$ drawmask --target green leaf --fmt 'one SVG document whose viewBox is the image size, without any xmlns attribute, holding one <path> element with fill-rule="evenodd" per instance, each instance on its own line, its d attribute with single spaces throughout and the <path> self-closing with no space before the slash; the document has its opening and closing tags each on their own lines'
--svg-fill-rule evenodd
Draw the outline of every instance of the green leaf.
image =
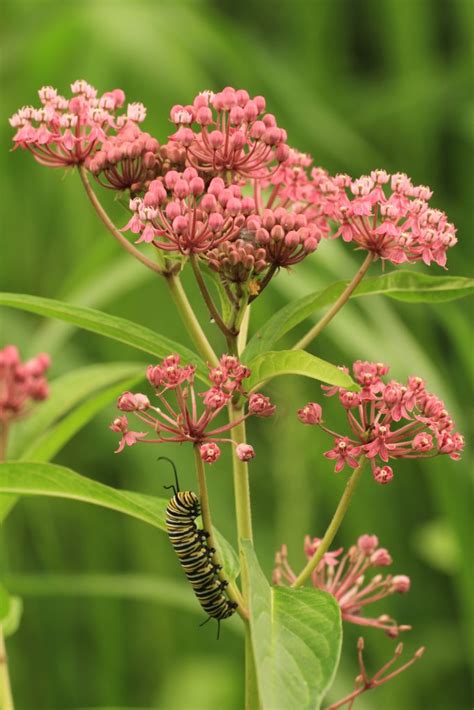
<svg viewBox="0 0 474 710">
<path fill-rule="evenodd" d="M 133 378 L 138 378 L 139 374 L 145 375 L 145 365 L 137 363 L 110 363 L 103 365 L 91 365 L 77 369 L 53 380 L 50 384 L 50 393 L 48 399 L 35 408 L 29 418 L 19 423 L 15 428 L 15 436 L 9 457 L 15 459 L 20 457 L 25 458 L 26 451 L 34 449 L 38 441 L 48 429 L 82 401 L 106 387 L 123 380 Z"/>
<path fill-rule="evenodd" d="M 188 348 L 157 333 L 145 327 L 122 318 L 89 308 L 77 306 L 60 301 L 22 294 L 6 293 L 0 293 L 0 305 L 12 307 L 70 323 L 78 327 L 124 343 L 136 349 L 161 358 L 173 353 L 179 354 L 185 362 L 196 365 L 197 373 L 203 381 L 207 381 L 207 369 L 201 358 Z"/>
<path fill-rule="evenodd" d="M 394 271 L 387 274 L 364 279 L 354 292 L 351 297 L 375 295 L 385 295 L 396 300 L 414 303 L 446 302 L 474 294 L 474 279 L 462 277 L 439 277 L 411 271 Z M 332 305 L 342 293 L 349 281 L 338 281 L 325 288 L 307 295 L 290 303 L 280 310 L 259 329 L 249 342 L 243 354 L 244 359 L 251 359 L 271 348 L 287 333 L 313 314 L 318 309 Z"/>
<path fill-rule="evenodd" d="M 324 695 L 332 683 L 338 666 L 342 641 L 342 626 L 339 605 L 330 594 L 315 588 L 294 589 L 282 587 L 270 587 L 260 567 L 250 542 L 244 541 L 245 560 L 250 582 L 249 610 L 252 639 L 261 706 L 265 710 L 316 710 L 320 707 Z"/>
<path fill-rule="evenodd" d="M 286 375 L 302 375 L 333 385 L 346 388 L 355 391 L 359 389 L 350 376 L 334 365 L 302 350 L 284 350 L 280 351 L 270 351 L 258 356 L 247 364 L 252 372 L 248 385 L 250 390 L 254 390 L 261 386 L 264 382 L 277 376 Z"/>
<path fill-rule="evenodd" d="M 168 500 L 135 492 L 119 490 L 83 476 L 67 468 L 53 464 L 25 462 L 8 462 L 0 464 L 0 493 L 66 498 L 105 507 L 125 514 L 166 531 L 165 520 Z M 231 580 L 238 575 L 239 565 L 237 555 L 230 544 L 215 530 L 217 544 L 226 573 Z"/>
</svg>

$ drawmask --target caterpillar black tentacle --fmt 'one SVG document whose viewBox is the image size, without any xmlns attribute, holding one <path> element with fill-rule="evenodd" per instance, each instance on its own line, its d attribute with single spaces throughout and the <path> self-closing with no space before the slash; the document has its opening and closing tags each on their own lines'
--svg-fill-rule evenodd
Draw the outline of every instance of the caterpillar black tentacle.
<svg viewBox="0 0 474 710">
<path fill-rule="evenodd" d="M 211 617 L 219 621 L 233 615 L 238 605 L 229 599 L 225 591 L 228 586 L 228 581 L 220 579 L 219 573 L 223 567 L 213 562 L 213 557 L 216 551 L 214 547 L 208 546 L 207 541 L 210 536 L 208 532 L 197 528 L 195 520 L 201 513 L 198 496 L 191 491 L 180 491 L 175 467 L 176 487 L 172 486 L 175 494 L 168 504 L 166 514 L 166 527 L 171 542 L 185 573 L 193 588 L 195 594 L 204 611 Z"/>
</svg>

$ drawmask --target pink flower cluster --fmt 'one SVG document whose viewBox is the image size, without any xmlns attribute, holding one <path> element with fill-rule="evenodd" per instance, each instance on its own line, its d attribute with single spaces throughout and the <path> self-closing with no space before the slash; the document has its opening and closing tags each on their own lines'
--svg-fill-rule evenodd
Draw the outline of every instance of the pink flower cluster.
<svg viewBox="0 0 474 710">
<path fill-rule="evenodd" d="M 259 393 L 246 394 L 243 383 L 252 373 L 233 356 L 223 354 L 218 366 L 209 368 L 210 389 L 197 393 L 195 389 L 195 366 L 182 364 L 178 355 L 171 355 L 157 365 L 147 367 L 147 378 L 159 401 L 159 406 L 154 406 L 145 394 L 126 392 L 119 397 L 117 405 L 122 412 L 131 413 L 153 432 L 154 438 L 146 438 L 149 432 L 135 431 L 130 430 L 127 415 L 118 416 L 110 426 L 111 430 L 122 435 L 117 452 L 121 452 L 126 445 L 131 446 L 139 442 L 156 444 L 189 442 L 198 447 L 202 459 L 207 463 L 211 464 L 218 460 L 221 453 L 219 443 L 225 442 L 234 443 L 231 439 L 222 436 L 250 416 L 269 417 L 274 413 L 275 407 L 266 396 Z M 247 413 L 238 420 L 220 426 L 214 421 L 236 393 L 243 395 L 248 403 Z M 256 456 L 253 447 L 244 442 L 236 444 L 236 453 L 241 460 L 247 461 Z M 199 398 L 204 406 L 199 406 Z"/>
<path fill-rule="evenodd" d="M 132 121 L 128 121 L 116 134 L 106 138 L 99 149 L 86 159 L 86 167 L 103 187 L 116 190 L 128 190 L 135 192 L 142 190 L 145 184 L 157 176 L 161 162 L 158 141 L 148 133 L 144 132 Z"/>
<path fill-rule="evenodd" d="M 456 231 L 443 212 L 429 206 L 432 190 L 423 186 L 414 186 L 406 174 L 375 170 L 354 180 L 346 175 L 330 176 L 324 168 L 312 166 L 312 157 L 288 146 L 286 130 L 278 126 L 275 117 L 266 111 L 266 100 L 261 96 L 251 97 L 246 90 L 227 87 L 216 94 L 206 90 L 195 97 L 191 105 L 173 105 L 169 116 L 176 129 L 164 145 L 137 126 L 147 115 L 142 103 L 129 104 L 124 115 L 116 115 L 126 98 L 119 88 L 99 96 L 94 88 L 82 80 L 72 83 L 72 98 L 62 98 L 52 86 L 40 89 L 41 108 L 24 107 L 9 120 L 16 130 L 14 145 L 30 150 L 38 162 L 54 167 L 84 164 L 104 188 L 130 192 L 132 216 L 125 228 L 138 236 L 137 242 L 151 243 L 169 256 L 196 254 L 206 261 L 210 251 L 243 238 L 254 249 L 264 248 L 268 270 L 261 269 L 256 280 L 253 268 L 240 269 L 238 279 L 228 278 L 227 269 L 214 266 L 224 284 L 243 284 L 242 275 L 247 274 L 250 297 L 256 297 L 281 267 L 290 268 L 315 251 L 323 237 L 338 237 L 395 264 L 421 262 L 446 266 L 447 249 L 456 243 Z"/>
<path fill-rule="evenodd" d="M 360 392 L 353 392 L 343 388 L 322 386 L 328 396 L 338 396 L 339 403 L 344 408 L 352 436 L 340 434 L 326 427 L 322 418 L 322 407 L 316 403 L 309 403 L 298 411 L 298 417 L 304 424 L 317 425 L 327 433 L 334 437 L 334 448 L 324 453 L 326 457 L 335 461 L 335 471 L 339 473 L 346 465 L 356 469 L 362 456 L 366 456 L 370 461 L 374 478 L 379 483 L 389 483 L 393 477 L 393 469 L 386 464 L 393 458 L 429 458 L 441 454 L 447 454 L 454 460 L 458 460 L 464 446 L 463 436 L 454 430 L 454 424 L 442 400 L 426 390 L 425 383 L 420 377 L 409 377 L 406 385 L 390 379 L 386 384 L 381 378 L 389 372 L 389 367 L 381 363 L 372 363 L 365 361 L 356 361 L 353 366 L 354 379 L 360 386 Z"/>
<path fill-rule="evenodd" d="M 343 240 L 357 244 L 359 248 L 369 251 L 377 258 L 390 261 L 395 265 L 423 261 L 427 266 L 434 262 L 445 268 L 447 257 L 447 250 L 457 243 L 455 227 L 449 222 L 445 213 L 429 206 L 428 202 L 432 196 L 432 191 L 427 186 L 414 186 L 408 176 L 403 173 L 390 174 L 383 170 L 374 170 L 370 174 L 354 180 L 347 175 L 338 175 L 323 182 L 320 188 L 325 196 L 325 215 L 340 225 L 335 236 L 341 235 Z"/>
<path fill-rule="evenodd" d="M 28 106 L 22 108 L 10 118 L 10 125 L 18 130 L 13 139 L 15 146 L 29 150 L 40 164 L 52 167 L 62 167 L 81 164 L 90 156 L 99 143 L 105 140 L 107 132 L 111 129 L 119 129 L 129 122 L 139 123 L 145 119 L 146 111 L 141 103 L 128 104 L 126 113 L 117 117 L 117 110 L 123 106 L 125 99 L 124 91 L 117 89 L 98 96 L 96 89 L 83 80 L 77 80 L 71 86 L 72 98 L 66 98 L 58 94 L 57 90 L 50 86 L 43 87 L 38 92 L 42 106 L 38 109 Z"/>
<path fill-rule="evenodd" d="M 170 138 L 185 151 L 188 164 L 204 173 L 226 177 L 228 173 L 244 178 L 260 178 L 267 175 L 269 169 L 287 160 L 289 154 L 286 131 L 278 127 L 274 115 L 265 113 L 266 103 L 262 96 L 250 97 L 247 91 L 227 87 L 217 94 L 207 91 L 201 93 L 194 98 L 192 105 L 176 105 L 172 107 L 170 114 L 171 121 L 177 126 L 177 130 Z"/>
<path fill-rule="evenodd" d="M 27 415 L 32 401 L 42 401 L 48 397 L 48 385 L 45 374 L 50 365 L 50 359 L 47 354 L 41 353 L 22 364 L 18 350 L 15 345 L 8 345 L 0 351 L 0 422 L 5 426 L 11 421 Z"/>
<path fill-rule="evenodd" d="M 245 224 L 247 216 L 252 213 L 255 207 L 253 198 L 242 196 L 240 188 L 236 185 L 226 186 L 222 178 L 213 178 L 207 186 L 204 180 L 194 168 L 186 168 L 182 174 L 172 170 L 166 173 L 163 179 L 159 178 L 151 182 L 143 199 L 137 198 L 131 200 L 129 205 L 134 215 L 124 229 L 129 229 L 140 236 L 137 242 L 149 242 L 166 251 L 175 251 L 185 254 L 205 252 L 223 242 L 235 239 Z"/>
<path fill-rule="evenodd" d="M 388 551 L 380 547 L 377 536 L 365 534 L 359 537 L 357 544 L 352 546 L 343 555 L 343 548 L 326 552 L 311 577 L 313 586 L 325 590 L 336 599 L 340 607 L 343 620 L 357 625 L 381 629 L 391 637 L 396 637 L 400 632 L 410 630 L 410 626 L 397 624 L 395 620 L 384 614 L 375 618 L 364 616 L 365 607 L 395 593 L 407 593 L 410 588 L 410 578 L 404 575 L 384 575 L 377 573 L 368 580 L 367 575 L 369 571 L 391 565 L 392 559 Z M 289 565 L 286 544 L 276 555 L 276 564 L 273 574 L 274 584 L 281 584 L 285 581 L 292 585 L 297 576 Z M 304 543 L 304 550 L 308 561 L 314 556 L 321 542 L 318 538 L 311 539 L 308 535 Z"/>
</svg>

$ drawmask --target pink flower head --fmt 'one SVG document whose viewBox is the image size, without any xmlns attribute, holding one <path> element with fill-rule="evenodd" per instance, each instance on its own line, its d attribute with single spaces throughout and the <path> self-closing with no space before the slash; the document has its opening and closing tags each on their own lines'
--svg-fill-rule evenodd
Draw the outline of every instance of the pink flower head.
<svg viewBox="0 0 474 710">
<path fill-rule="evenodd" d="M 78 80 L 71 85 L 72 97 L 66 98 L 58 94 L 57 90 L 52 87 L 44 87 L 38 92 L 42 106 L 38 109 L 27 106 L 22 108 L 10 118 L 10 125 L 17 130 L 13 139 L 15 146 L 29 150 L 40 164 L 52 167 L 65 167 L 84 163 L 91 155 L 100 143 L 104 141 L 109 131 L 123 126 L 129 122 L 141 122 L 146 115 L 142 104 L 132 104 L 128 106 L 127 115 L 117 116 L 117 111 L 124 103 L 124 93 L 117 89 L 98 97 L 96 89 L 83 80 Z"/>
<path fill-rule="evenodd" d="M 326 216 L 337 222 L 339 226 L 335 236 L 341 236 L 344 241 L 353 242 L 359 247 L 372 253 L 377 258 L 390 261 L 395 265 L 423 261 L 427 266 L 434 262 L 445 268 L 448 249 L 457 243 L 456 229 L 447 219 L 445 213 L 430 207 L 428 203 L 432 196 L 431 190 L 424 186 L 414 186 L 409 178 L 403 173 L 388 175 L 385 171 L 375 170 L 368 176 L 362 176 L 356 180 L 344 175 L 326 179 L 320 187 L 325 197 L 324 207 Z"/>
<path fill-rule="evenodd" d="M 222 243 L 236 238 L 246 222 L 247 216 L 255 210 L 254 199 L 242 195 L 240 187 L 236 185 L 226 186 L 222 178 L 214 178 L 207 185 L 195 168 L 186 168 L 182 174 L 170 169 L 164 177 L 154 180 L 150 183 L 143 199 L 138 198 L 131 200 L 130 205 L 133 215 L 124 230 L 129 229 L 139 235 L 138 242 L 149 242 L 167 252 L 176 252 L 187 254 L 206 252 Z"/>
<path fill-rule="evenodd" d="M 0 351 L 0 422 L 3 426 L 12 421 L 27 416 L 30 410 L 32 402 L 45 400 L 49 394 L 49 389 L 45 374 L 50 365 L 50 357 L 44 352 L 25 362 L 21 362 L 19 351 L 14 345 L 8 345 Z"/>
<path fill-rule="evenodd" d="M 310 402 L 302 408 L 298 410 L 297 415 L 301 422 L 308 425 L 316 425 L 321 423 L 322 419 L 322 408 L 318 403 Z"/>
<path fill-rule="evenodd" d="M 139 191 L 144 188 L 146 182 L 155 178 L 159 171 L 161 164 L 158 141 L 148 133 L 142 131 L 135 122 L 129 119 L 116 135 L 108 136 L 101 144 L 99 149 L 89 155 L 86 160 L 86 166 L 102 186 L 111 189 L 120 191 L 124 190 Z"/>
<path fill-rule="evenodd" d="M 322 422 L 319 410 L 312 410 L 315 404 L 311 403 L 298 411 L 298 418 L 305 423 L 314 423 L 334 438 L 335 447 L 323 455 L 336 461 L 336 471 L 340 471 L 346 465 L 355 468 L 362 455 L 370 460 L 374 480 L 381 484 L 387 484 L 393 479 L 394 473 L 389 463 L 392 459 L 430 458 L 435 455 L 446 454 L 455 461 L 459 459 L 464 446 L 464 439 L 454 428 L 454 423 L 446 409 L 444 402 L 434 395 L 426 391 L 425 383 L 421 378 L 410 376 L 406 384 L 392 380 L 385 382 L 384 377 L 389 371 L 388 365 L 357 360 L 353 366 L 353 376 L 362 389 L 356 394 L 345 388 L 322 386 L 327 397 L 336 396 L 345 413 L 351 436 L 336 433 Z"/>
<path fill-rule="evenodd" d="M 376 617 L 368 617 L 365 612 L 367 606 L 377 602 L 395 593 L 406 593 L 410 587 L 410 578 L 404 575 L 382 575 L 378 573 L 370 576 L 371 571 L 379 567 L 391 565 L 392 560 L 387 550 L 378 547 L 378 538 L 374 535 L 361 535 L 356 543 L 344 553 L 343 548 L 325 553 L 311 576 L 313 586 L 324 590 L 332 595 L 337 601 L 340 607 L 343 620 L 354 624 L 381 629 L 391 637 L 395 637 L 401 632 L 412 628 L 405 625 L 399 625 L 387 615 L 380 615 Z M 273 580 L 275 584 L 293 583 L 297 577 L 289 563 L 286 545 L 277 553 Z M 307 535 L 304 542 L 304 549 L 307 559 L 311 560 L 317 551 L 321 542 L 319 538 L 312 539 Z"/>
<path fill-rule="evenodd" d="M 157 402 L 156 407 L 146 395 L 141 393 L 125 392 L 119 397 L 117 405 L 119 410 L 130 413 L 148 428 L 148 433 L 129 431 L 128 419 L 124 416 L 116 418 L 110 427 L 112 431 L 123 434 L 117 452 L 138 442 L 156 444 L 189 442 L 198 448 L 201 459 L 207 463 L 214 463 L 221 455 L 220 443 L 232 443 L 236 448 L 238 457 L 246 462 L 255 456 L 253 447 L 245 443 L 236 444 L 225 434 L 251 415 L 267 416 L 275 410 L 267 398 L 260 394 L 247 396 L 244 387 L 244 380 L 250 376 L 250 371 L 234 355 L 222 355 L 217 367 L 209 367 L 209 376 L 211 387 L 203 391 L 197 391 L 195 383 L 195 366 L 182 364 L 179 354 L 167 356 L 161 363 L 147 367 L 147 379 L 155 391 Z M 223 411 L 235 393 L 249 401 L 248 411 L 235 421 L 219 424 L 216 420 Z"/>
<path fill-rule="evenodd" d="M 204 92 L 195 97 L 192 105 L 176 105 L 171 108 L 170 117 L 177 129 L 170 139 L 185 151 L 187 164 L 204 174 L 222 176 L 231 173 L 242 178 L 258 178 L 272 170 L 289 158 L 289 150 L 286 144 L 286 131 L 278 127 L 274 116 L 265 112 L 265 99 L 260 96 L 251 98 L 247 91 L 227 87 L 218 93 Z"/>
</svg>

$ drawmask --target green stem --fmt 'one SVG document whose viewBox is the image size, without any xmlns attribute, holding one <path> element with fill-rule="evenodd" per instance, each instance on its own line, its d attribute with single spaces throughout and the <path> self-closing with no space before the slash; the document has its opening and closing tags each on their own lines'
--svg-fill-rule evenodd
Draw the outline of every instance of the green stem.
<svg viewBox="0 0 474 710">
<path fill-rule="evenodd" d="M 250 626 L 247 622 L 245 630 L 245 710 L 259 710 L 260 706 L 257 680 L 254 656 L 253 651 Z"/>
<path fill-rule="evenodd" d="M 212 558 L 213 564 L 218 565 L 222 567 L 222 562 L 218 553 L 212 523 L 208 492 L 203 460 L 202 462 L 197 444 L 194 448 L 196 473 L 198 479 L 201 514 L 204 530 L 209 533 L 208 545 L 216 550 Z M 228 580 L 225 575 L 225 571 L 221 570 L 218 575 L 221 581 L 228 581 L 227 593 L 230 599 L 238 604 L 237 611 L 244 620 L 248 620 L 248 612 L 244 605 L 242 595 L 234 582 Z"/>
<path fill-rule="evenodd" d="M 14 706 L 8 667 L 8 662 L 2 626 L 0 623 L 0 710 L 13 710 Z M 9 429 L 8 424 L 4 421 L 0 433 L 0 461 L 4 461 L 6 457 Z"/>
<path fill-rule="evenodd" d="M 166 282 L 179 313 L 193 341 L 202 357 L 214 365 L 217 364 L 217 358 L 205 334 L 200 325 L 188 300 L 178 275 L 172 272 L 164 270 L 161 266 L 146 257 L 127 240 L 114 224 L 98 199 L 88 179 L 87 172 L 84 166 L 79 166 L 79 173 L 86 192 L 97 214 L 107 229 L 125 250 L 151 270 L 166 277 Z"/>
<path fill-rule="evenodd" d="M 292 584 L 291 587 L 296 588 L 302 586 L 310 577 L 329 548 L 344 518 L 349 506 L 350 502 L 362 473 L 367 459 L 363 456 L 359 462 L 359 466 L 355 469 L 347 483 L 341 498 L 331 521 L 319 545 L 318 549 Z"/>
<path fill-rule="evenodd" d="M 199 323 L 182 285 L 179 275 L 169 272 L 166 276 L 166 281 L 168 288 L 182 320 L 200 355 L 210 364 L 214 366 L 218 365 L 218 359 Z"/>
<path fill-rule="evenodd" d="M 160 266 L 148 258 L 135 247 L 128 240 L 117 228 L 113 223 L 94 192 L 88 178 L 86 169 L 82 164 L 78 168 L 81 180 L 87 194 L 100 219 L 108 230 L 126 251 L 148 268 L 161 275 L 164 273 Z"/>
<path fill-rule="evenodd" d="M 333 305 L 327 312 L 293 347 L 293 349 L 305 349 L 321 332 L 335 316 L 348 300 L 367 272 L 374 258 L 373 254 L 369 252 L 366 258 L 354 277 L 340 296 Z"/>
<path fill-rule="evenodd" d="M 2 627 L 0 624 L 0 710 L 13 710 L 14 706 L 8 668 L 8 663 Z"/>
<path fill-rule="evenodd" d="M 227 327 L 212 299 L 206 285 L 199 266 L 198 259 L 193 253 L 190 257 L 191 265 L 200 290 L 208 309 L 211 317 L 227 339 L 228 338 L 233 335 L 232 331 Z"/>
</svg>

